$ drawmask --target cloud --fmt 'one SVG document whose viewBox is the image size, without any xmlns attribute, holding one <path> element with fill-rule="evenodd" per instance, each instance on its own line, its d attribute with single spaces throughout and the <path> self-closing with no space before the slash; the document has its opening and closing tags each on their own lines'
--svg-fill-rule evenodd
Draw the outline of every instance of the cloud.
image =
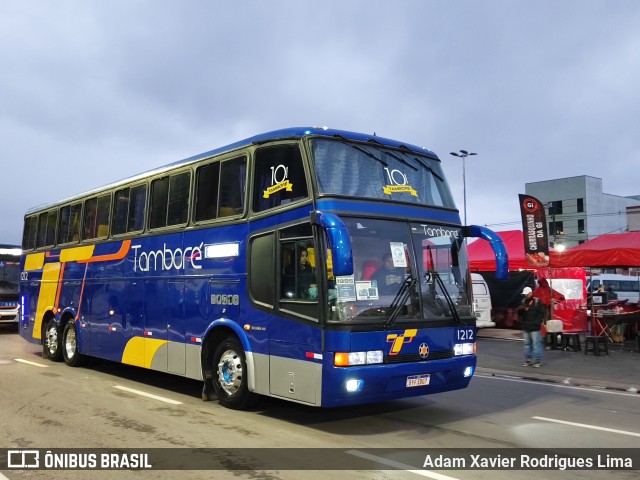
<svg viewBox="0 0 640 480">
<path fill-rule="evenodd" d="M 464 147 L 480 154 L 467 162 L 468 217 L 473 223 L 493 225 L 519 221 L 517 195 L 527 182 L 585 174 L 603 178 L 606 193 L 625 195 L 640 194 L 631 171 L 637 168 L 640 58 L 636 53 L 640 45 L 640 5 L 634 0 L 607 2 L 592 0 L 513 2 L 501 0 L 445 2 L 435 1 L 328 0 L 314 4 L 290 0 L 229 2 L 153 0 L 94 2 L 67 0 L 26 2 L 11 0 L 0 3 L 0 59 L 2 63 L 0 121 L 4 177 L 12 179 L 2 192 L 0 242 L 20 242 L 22 217 L 26 208 L 49 202 L 268 130 L 295 125 L 321 125 L 374 133 L 430 148 L 440 154 L 458 204 L 462 210 L 462 162 L 447 153 Z"/>
</svg>

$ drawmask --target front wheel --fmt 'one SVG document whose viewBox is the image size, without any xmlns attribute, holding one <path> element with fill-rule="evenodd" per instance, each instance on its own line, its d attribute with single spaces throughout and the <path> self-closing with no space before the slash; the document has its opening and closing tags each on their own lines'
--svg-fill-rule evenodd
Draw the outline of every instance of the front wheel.
<svg viewBox="0 0 640 480">
<path fill-rule="evenodd" d="M 83 363 L 84 357 L 78 350 L 78 336 L 75 321 L 71 320 L 64 327 L 62 338 L 62 352 L 64 361 L 68 366 L 75 367 L 79 366 Z"/>
<path fill-rule="evenodd" d="M 46 325 L 44 332 L 43 349 L 43 356 L 50 359 L 52 361 L 57 362 L 62 360 L 62 354 L 61 341 L 58 327 L 54 319 L 50 319 Z"/>
<path fill-rule="evenodd" d="M 241 409 L 246 408 L 251 405 L 257 400 L 257 396 L 248 390 L 248 380 L 245 353 L 238 339 L 232 337 L 228 337 L 219 344 L 215 350 L 213 357 L 213 386 L 219 401 L 223 406 L 234 409 Z"/>
</svg>

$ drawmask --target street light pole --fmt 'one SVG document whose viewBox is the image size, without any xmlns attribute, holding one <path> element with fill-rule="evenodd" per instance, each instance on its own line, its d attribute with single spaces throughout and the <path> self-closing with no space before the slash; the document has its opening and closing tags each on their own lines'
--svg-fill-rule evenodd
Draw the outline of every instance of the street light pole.
<svg viewBox="0 0 640 480">
<path fill-rule="evenodd" d="M 477 155 L 477 153 L 471 152 L 464 150 L 459 150 L 459 153 L 455 152 L 450 152 L 451 155 L 462 158 L 463 166 L 463 191 L 464 225 L 468 224 L 467 223 L 467 216 L 466 185 L 466 158 L 469 156 Z"/>
</svg>

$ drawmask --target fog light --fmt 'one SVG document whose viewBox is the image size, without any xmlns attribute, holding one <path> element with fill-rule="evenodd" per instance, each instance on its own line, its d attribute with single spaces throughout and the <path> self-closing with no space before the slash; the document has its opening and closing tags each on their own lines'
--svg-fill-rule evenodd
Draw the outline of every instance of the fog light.
<svg viewBox="0 0 640 480">
<path fill-rule="evenodd" d="M 359 380 L 351 379 L 346 382 L 346 390 L 349 392 L 359 392 L 361 391 L 364 384 L 364 380 Z"/>
<path fill-rule="evenodd" d="M 473 367 L 469 366 L 470 367 L 466 367 L 464 371 L 464 377 L 471 377 L 473 374 Z"/>
</svg>

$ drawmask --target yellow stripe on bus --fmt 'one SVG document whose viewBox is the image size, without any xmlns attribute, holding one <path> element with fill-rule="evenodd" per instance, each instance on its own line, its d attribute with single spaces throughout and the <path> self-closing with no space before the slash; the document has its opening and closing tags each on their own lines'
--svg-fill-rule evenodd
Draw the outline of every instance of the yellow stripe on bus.
<svg viewBox="0 0 640 480">
<path fill-rule="evenodd" d="M 41 334 L 42 320 L 45 312 L 54 309 L 58 287 L 60 279 L 61 264 L 59 262 L 46 264 L 43 269 L 42 278 L 38 300 L 33 333 L 32 334 L 33 338 L 37 339 L 41 339 Z"/>
<path fill-rule="evenodd" d="M 27 271 L 39 270 L 43 267 L 45 259 L 45 255 L 44 252 L 41 253 L 28 254 L 25 260 L 24 270 Z"/>
<path fill-rule="evenodd" d="M 150 369 L 152 364 L 153 358 L 160 347 L 161 347 L 169 342 L 167 340 L 163 340 L 136 336 L 130 339 L 125 347 L 122 358 L 122 363 Z"/>
<path fill-rule="evenodd" d="M 60 262 L 85 261 L 92 257 L 94 251 L 95 245 L 77 247 L 66 249 L 61 251 L 60 258 Z"/>
</svg>

